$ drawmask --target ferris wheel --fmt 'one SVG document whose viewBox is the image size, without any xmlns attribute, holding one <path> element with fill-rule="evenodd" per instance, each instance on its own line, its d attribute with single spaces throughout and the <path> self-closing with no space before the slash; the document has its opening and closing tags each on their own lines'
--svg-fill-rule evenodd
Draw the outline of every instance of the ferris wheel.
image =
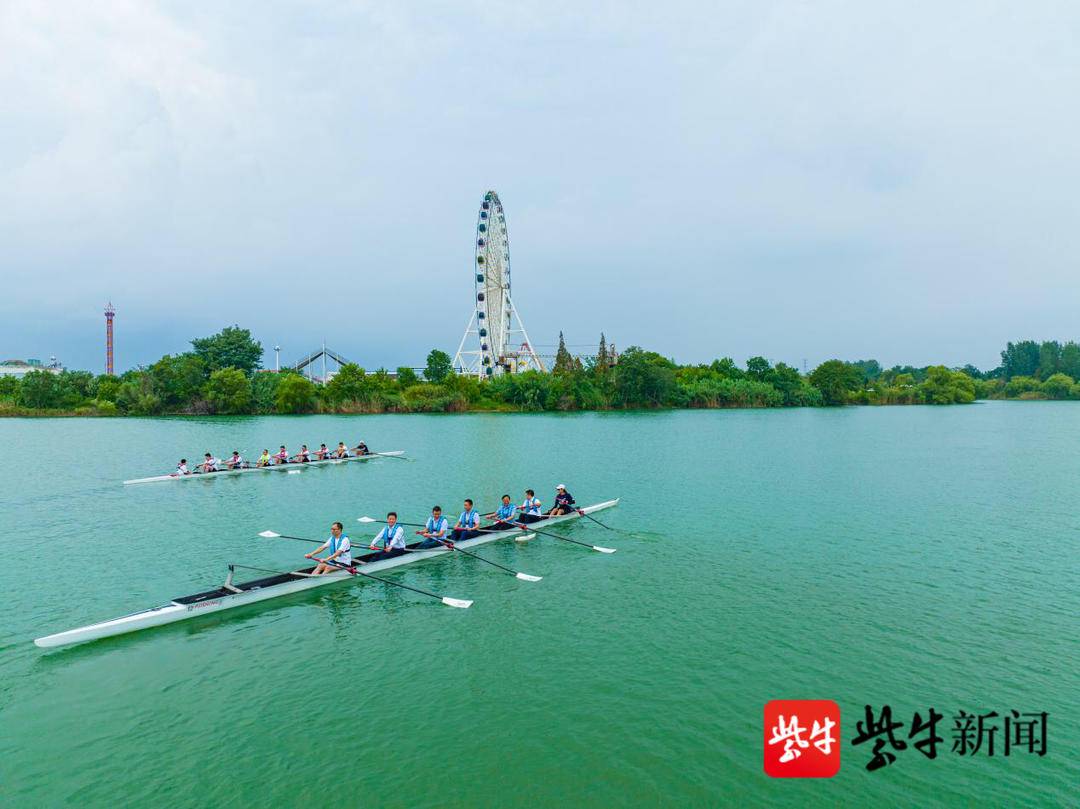
<svg viewBox="0 0 1080 809">
<path fill-rule="evenodd" d="M 545 367 L 534 350 L 512 300 L 508 236 L 503 206 L 496 192 L 492 190 L 485 194 L 478 213 L 476 229 L 475 252 L 472 273 L 474 289 L 474 308 L 453 363 L 458 372 L 477 376 L 481 378 L 533 369 L 544 371 Z"/>
</svg>

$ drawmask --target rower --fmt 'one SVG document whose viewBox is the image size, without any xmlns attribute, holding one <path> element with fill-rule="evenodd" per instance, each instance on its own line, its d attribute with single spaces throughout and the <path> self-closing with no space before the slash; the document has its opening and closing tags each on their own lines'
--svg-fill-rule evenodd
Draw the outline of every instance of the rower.
<svg viewBox="0 0 1080 809">
<path fill-rule="evenodd" d="M 370 454 L 370 452 L 366 444 L 361 440 L 354 449 L 354 453 L 358 456 L 362 456 Z"/>
<path fill-rule="evenodd" d="M 571 514 L 576 510 L 574 507 L 575 501 L 571 494 L 567 491 L 564 484 L 558 484 L 556 488 L 556 493 L 554 507 L 547 513 L 552 516 Z"/>
<path fill-rule="evenodd" d="M 498 509 L 484 517 L 495 521 L 489 530 L 506 530 L 514 528 L 512 524 L 515 508 L 508 493 L 502 496 L 502 503 Z"/>
<path fill-rule="evenodd" d="M 308 463 L 310 460 L 310 453 L 306 445 L 307 444 L 303 444 L 300 451 L 296 456 L 294 460 L 301 463 Z"/>
<path fill-rule="evenodd" d="M 317 554 L 325 550 L 329 551 L 329 555 L 324 559 L 317 559 L 318 563 L 311 571 L 311 575 L 320 575 L 337 570 L 343 567 L 352 567 L 351 544 L 349 538 L 343 534 L 343 526 L 341 522 L 334 522 L 331 527 L 329 539 L 315 550 L 304 555 L 309 559 L 315 558 Z M 335 561 L 337 564 L 328 564 Z"/>
<path fill-rule="evenodd" d="M 441 506 L 437 505 L 432 509 L 432 515 L 427 519 L 424 530 L 416 532 L 425 538 L 419 545 L 418 548 L 430 548 L 442 546 L 447 542 L 448 520 L 442 514 Z"/>
<path fill-rule="evenodd" d="M 219 460 L 213 457 L 211 453 L 207 452 L 204 457 L 204 461 L 200 466 L 204 473 L 214 472 L 218 471 Z"/>
<path fill-rule="evenodd" d="M 543 515 L 541 507 L 541 502 L 535 495 L 534 489 L 525 489 L 525 499 L 518 509 L 520 513 L 519 522 L 530 523 L 539 521 L 543 519 Z"/>
<path fill-rule="evenodd" d="M 457 542 L 479 536 L 480 515 L 473 508 L 473 501 L 470 499 L 464 499 L 464 509 L 453 529 L 452 534 L 452 540 Z"/>
<path fill-rule="evenodd" d="M 268 449 L 264 449 L 261 455 L 257 461 L 257 467 L 265 467 L 271 465 L 271 457 Z"/>
<path fill-rule="evenodd" d="M 229 469 L 236 469 L 242 467 L 244 463 L 240 453 L 235 449 L 231 457 L 225 462 Z"/>
<path fill-rule="evenodd" d="M 328 449 L 325 443 L 322 443 L 316 453 L 318 460 L 325 460 L 328 456 L 330 451 Z"/>
<path fill-rule="evenodd" d="M 180 476 L 185 476 L 191 474 L 188 468 L 186 458 L 182 458 L 178 464 L 175 475 Z"/>
<path fill-rule="evenodd" d="M 401 555 L 406 552 L 406 546 L 404 530 L 397 522 L 397 512 L 388 512 L 386 521 L 386 525 L 376 536 L 372 541 L 369 549 L 382 552 L 368 557 L 364 560 L 369 562 Z"/>
<path fill-rule="evenodd" d="M 339 443 L 334 453 L 337 458 L 348 458 L 348 450 L 343 441 Z"/>
<path fill-rule="evenodd" d="M 287 464 L 289 461 L 289 455 L 286 449 L 285 445 L 281 445 L 279 450 L 273 457 L 276 464 Z"/>
</svg>

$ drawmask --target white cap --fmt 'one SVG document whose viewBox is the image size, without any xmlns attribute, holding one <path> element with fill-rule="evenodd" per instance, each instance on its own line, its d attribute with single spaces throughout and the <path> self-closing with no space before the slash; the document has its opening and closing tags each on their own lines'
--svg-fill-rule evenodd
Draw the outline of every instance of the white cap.
<svg viewBox="0 0 1080 809">
<path fill-rule="evenodd" d="M 561 489 L 565 490 L 566 488 L 565 484 L 561 484 L 561 483 L 556 486 L 557 489 Z"/>
</svg>

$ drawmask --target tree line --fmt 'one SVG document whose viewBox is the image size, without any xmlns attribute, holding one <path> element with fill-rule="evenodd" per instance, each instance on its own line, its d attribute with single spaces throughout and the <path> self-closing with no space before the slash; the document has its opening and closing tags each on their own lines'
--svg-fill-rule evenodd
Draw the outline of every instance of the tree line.
<svg viewBox="0 0 1080 809">
<path fill-rule="evenodd" d="M 507 411 L 557 411 L 658 408 L 776 407 L 915 404 L 963 404 L 979 398 L 1080 398 L 1080 346 L 1074 343 L 1024 341 L 1006 346 L 1000 367 L 985 373 L 970 365 L 961 368 L 896 366 L 885 370 L 876 360 L 827 360 L 807 374 L 784 363 L 753 356 L 741 367 L 728 357 L 707 364 L 681 365 L 655 352 L 632 346 L 614 358 L 602 334 L 598 354 L 583 361 L 570 355 L 561 336 L 551 372 L 532 371 L 483 379 L 454 373 L 448 353 L 432 349 L 422 375 L 407 367 L 369 373 L 355 364 L 344 365 L 328 383 L 319 386 L 295 371 L 261 371 L 262 347 L 247 330 L 233 325 L 214 335 L 191 340 L 192 351 L 165 356 L 149 366 L 132 369 L 119 376 L 96 375 L 83 371 L 31 371 L 20 379 L 0 376 L 0 415 L 66 414 L 83 415 L 175 415 Z"/>
</svg>

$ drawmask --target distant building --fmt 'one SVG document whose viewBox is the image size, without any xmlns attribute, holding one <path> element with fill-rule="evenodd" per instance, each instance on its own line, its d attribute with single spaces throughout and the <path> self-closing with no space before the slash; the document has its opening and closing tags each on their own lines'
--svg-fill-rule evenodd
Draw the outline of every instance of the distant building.
<svg viewBox="0 0 1080 809">
<path fill-rule="evenodd" d="M 49 364 L 45 364 L 39 359 L 32 358 L 25 360 L 12 359 L 0 362 L 0 376 L 21 378 L 31 371 L 45 371 L 56 374 L 61 373 L 64 369 L 54 356 Z"/>
</svg>

